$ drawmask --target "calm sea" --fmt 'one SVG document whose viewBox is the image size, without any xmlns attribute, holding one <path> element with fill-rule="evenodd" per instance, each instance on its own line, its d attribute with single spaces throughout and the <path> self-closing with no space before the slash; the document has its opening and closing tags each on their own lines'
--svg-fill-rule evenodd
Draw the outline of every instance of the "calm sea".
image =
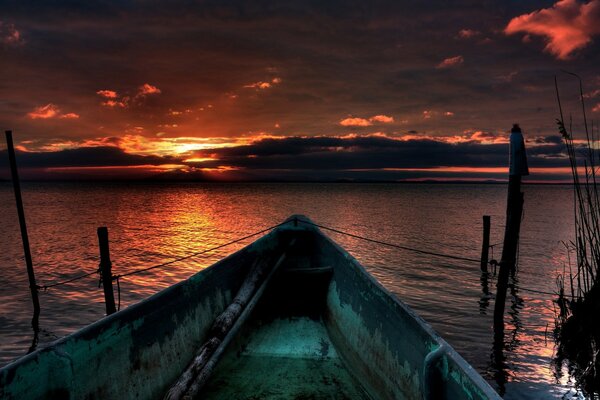
<svg viewBox="0 0 600 400">
<path fill-rule="evenodd" d="M 25 183 L 23 193 L 34 264 L 39 285 L 48 284 L 95 270 L 98 264 L 96 227 L 108 226 L 114 271 L 120 273 L 162 262 L 223 243 L 280 222 L 293 213 L 305 214 L 318 223 L 362 235 L 420 249 L 472 258 L 480 257 L 483 214 L 492 216 L 491 243 L 502 242 L 506 195 L 505 185 L 353 184 L 47 184 Z M 476 263 L 444 259 L 387 248 L 341 235 L 327 233 L 357 258 L 386 287 L 420 314 L 507 399 L 584 398 L 577 390 L 567 366 L 557 367 L 554 361 L 555 347 L 552 332 L 554 324 L 554 306 L 552 296 L 525 291 L 531 289 L 552 292 L 556 290 L 555 278 L 567 264 L 567 252 L 562 242 L 573 239 L 572 192 L 569 186 L 524 186 L 525 200 L 518 270 L 513 291 L 507 297 L 507 322 L 502 362 L 493 356 L 492 313 L 496 277 L 483 278 Z M 0 192 L 0 366 L 25 354 L 31 345 L 31 307 L 13 194 L 10 184 L 1 183 Z M 95 276 L 41 292 L 40 347 L 102 317 L 105 313 L 102 293 Z M 191 275 L 244 245 L 238 244 L 213 253 L 121 280 L 121 307 L 126 307 Z M 494 257 L 499 258 L 501 250 L 500 245 L 494 249 Z"/>
</svg>

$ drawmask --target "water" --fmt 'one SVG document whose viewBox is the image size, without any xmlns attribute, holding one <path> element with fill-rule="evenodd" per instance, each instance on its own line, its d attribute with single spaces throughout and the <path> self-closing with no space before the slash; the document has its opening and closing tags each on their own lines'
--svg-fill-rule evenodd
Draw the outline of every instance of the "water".
<svg viewBox="0 0 600 400">
<path fill-rule="evenodd" d="M 114 273 L 121 273 L 148 266 L 221 244 L 277 223 L 294 213 L 305 214 L 318 223 L 354 233 L 407 246 L 478 259 L 481 247 L 482 215 L 492 215 L 491 243 L 502 242 L 506 194 L 505 185 L 346 184 L 139 184 L 27 183 L 22 186 L 34 264 L 39 285 L 67 279 L 96 269 L 98 264 L 97 226 L 108 226 Z M 519 268 L 514 292 L 507 297 L 507 322 L 502 364 L 494 361 L 492 326 L 494 278 L 482 279 L 478 264 L 428 256 L 387 248 L 334 233 L 327 233 L 349 251 L 387 288 L 411 306 L 422 316 L 507 399 L 584 398 L 576 389 L 567 367 L 556 369 L 553 363 L 555 345 L 553 341 L 554 307 L 551 296 L 527 291 L 527 288 L 550 292 L 556 291 L 555 279 L 567 264 L 567 252 L 562 242 L 573 239 L 572 192 L 569 186 L 525 186 L 524 219 L 522 225 Z M 31 307 L 12 188 L 9 184 L 0 183 L 1 235 L 0 240 L 0 366 L 26 353 L 32 343 Z M 97 275 L 41 293 L 41 346 L 101 318 L 104 314 L 102 290 L 98 288 Z M 121 307 L 126 307 L 189 276 L 242 246 L 238 244 L 215 252 L 121 280 Z M 499 258 L 501 250 L 499 245 L 494 251 L 494 257 Z M 485 295 L 486 284 L 491 295 Z"/>
</svg>

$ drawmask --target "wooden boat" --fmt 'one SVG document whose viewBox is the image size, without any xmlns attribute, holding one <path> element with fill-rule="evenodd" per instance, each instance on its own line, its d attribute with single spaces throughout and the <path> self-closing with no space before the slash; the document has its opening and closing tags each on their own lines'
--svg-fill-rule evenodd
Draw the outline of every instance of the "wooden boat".
<svg viewBox="0 0 600 400">
<path fill-rule="evenodd" d="M 293 216 L 284 224 L 245 248 L 187 279 L 14 362 L 0 370 L 0 399 L 156 399 L 169 398 L 243 399 L 500 399 L 495 391 L 441 338 L 422 319 L 386 290 L 349 254 L 317 229 L 305 216 Z M 237 300 L 249 291 L 245 304 Z M 256 274 L 259 265 L 267 266 L 262 273 Z"/>
</svg>

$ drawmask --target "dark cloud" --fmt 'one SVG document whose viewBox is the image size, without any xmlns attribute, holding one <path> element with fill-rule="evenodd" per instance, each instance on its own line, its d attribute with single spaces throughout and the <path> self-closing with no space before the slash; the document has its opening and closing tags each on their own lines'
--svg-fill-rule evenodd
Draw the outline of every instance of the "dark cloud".
<svg viewBox="0 0 600 400">
<path fill-rule="evenodd" d="M 484 144 L 474 141 L 453 144 L 434 140 L 412 140 L 402 141 L 384 137 L 371 137 L 342 138 L 326 137 L 292 137 L 284 139 L 265 139 L 250 145 L 206 150 L 199 154 L 203 156 L 214 155 L 218 160 L 201 163 L 201 165 L 214 167 L 219 165 L 252 169 L 296 169 L 335 170 L 403 168 L 470 167 L 504 167 L 508 165 L 508 144 Z M 529 147 L 530 167 L 545 167 L 568 166 L 567 161 L 564 157 L 564 146 L 559 144 Z"/>
<path fill-rule="evenodd" d="M 77 167 L 101 167 L 105 166 L 120 167 L 172 164 L 187 165 L 191 170 L 178 172 L 158 173 L 153 177 L 165 179 L 199 178 L 212 179 L 201 170 L 227 167 L 236 170 L 224 178 L 244 180 L 268 179 L 285 180 L 354 179 L 424 179 L 429 178 L 452 179 L 476 178 L 480 179 L 505 178 L 504 174 L 476 170 L 461 172 L 444 171 L 442 167 L 464 167 L 469 168 L 506 167 L 508 162 L 508 144 L 482 144 L 476 141 L 457 143 L 450 143 L 433 140 L 409 140 L 403 141 L 385 137 L 370 136 L 345 138 L 333 137 L 292 137 L 281 139 L 264 139 L 249 145 L 204 150 L 195 155 L 201 157 L 215 157 L 213 161 L 187 162 L 178 158 L 168 157 L 133 155 L 115 147 L 87 147 L 51 152 L 18 152 L 17 157 L 19 168 L 41 170 L 71 166 L 70 174 L 78 176 Z M 563 144 L 545 144 L 528 147 L 529 167 L 568 167 Z M 6 150 L 0 153 L 0 169 L 8 176 Z M 394 171 L 394 169 L 432 169 L 428 171 Z M 102 176 L 102 171 L 94 171 L 94 176 Z"/>
<path fill-rule="evenodd" d="M 171 157 L 149 156 L 130 154 L 116 147 L 79 147 L 81 148 L 69 149 L 52 152 L 16 152 L 17 163 L 19 168 L 49 168 L 72 167 L 133 166 L 140 165 L 159 165 L 179 162 L 180 161 Z M 0 168 L 4 169 L 8 168 L 8 158 L 7 151 L 0 151 Z"/>
</svg>

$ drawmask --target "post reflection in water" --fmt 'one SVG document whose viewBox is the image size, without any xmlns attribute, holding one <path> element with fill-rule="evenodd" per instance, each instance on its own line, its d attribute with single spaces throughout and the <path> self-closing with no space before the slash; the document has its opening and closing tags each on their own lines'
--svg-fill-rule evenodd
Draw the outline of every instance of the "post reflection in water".
<svg viewBox="0 0 600 400">
<path fill-rule="evenodd" d="M 490 300 L 494 297 L 490 294 L 488 280 L 490 276 L 490 272 L 482 272 L 480 278 L 482 292 L 481 296 L 479 300 L 479 310 L 482 315 L 487 314 L 487 310 L 490 304 Z"/>
</svg>

